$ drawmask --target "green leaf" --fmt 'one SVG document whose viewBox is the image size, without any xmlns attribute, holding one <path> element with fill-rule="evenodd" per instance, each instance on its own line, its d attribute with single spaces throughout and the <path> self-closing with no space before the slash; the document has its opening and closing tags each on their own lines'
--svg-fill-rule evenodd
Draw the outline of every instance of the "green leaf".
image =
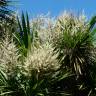
<svg viewBox="0 0 96 96">
<path fill-rule="evenodd" d="M 24 35 L 24 40 L 25 48 L 28 48 L 28 34 L 27 30 L 26 23 L 23 11 L 22 14 L 22 24 Z"/>
<path fill-rule="evenodd" d="M 95 24 L 96 24 L 96 16 L 93 16 L 89 23 L 89 30 L 92 30 L 93 29 Z"/>
</svg>

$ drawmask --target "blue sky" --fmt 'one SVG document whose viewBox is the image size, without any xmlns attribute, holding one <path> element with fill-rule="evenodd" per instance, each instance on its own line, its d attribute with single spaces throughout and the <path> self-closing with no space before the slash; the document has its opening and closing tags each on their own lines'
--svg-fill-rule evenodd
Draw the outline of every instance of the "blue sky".
<svg viewBox="0 0 96 96">
<path fill-rule="evenodd" d="M 23 9 L 23 11 L 28 11 L 28 12 L 30 16 L 30 17 L 35 16 L 39 14 L 48 14 L 46 13 L 50 12 L 51 16 L 57 16 L 65 10 L 70 11 L 70 10 L 77 13 L 80 12 L 82 12 L 83 9 L 85 13 L 88 17 L 94 16 L 92 15 L 96 15 L 96 0 L 17 0 L 20 2 L 17 4 L 16 11 L 17 9 L 20 13 Z"/>
</svg>

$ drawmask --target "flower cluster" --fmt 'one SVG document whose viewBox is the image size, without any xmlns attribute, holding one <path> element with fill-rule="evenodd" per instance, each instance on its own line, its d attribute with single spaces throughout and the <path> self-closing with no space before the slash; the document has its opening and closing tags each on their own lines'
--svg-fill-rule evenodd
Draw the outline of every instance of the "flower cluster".
<svg viewBox="0 0 96 96">
<path fill-rule="evenodd" d="M 18 56 L 18 51 L 15 44 L 14 44 L 12 40 L 10 40 L 7 38 L 1 42 L 0 47 L 0 64 L 1 68 L 3 68 L 6 73 L 9 74 L 10 74 L 15 71 L 15 69 L 17 65 L 18 63 L 19 65 L 19 60 L 18 60 L 20 56 L 19 54 Z"/>
<path fill-rule="evenodd" d="M 48 46 L 46 45 L 42 47 L 37 49 L 34 49 L 34 51 L 29 53 L 25 60 L 24 66 L 25 64 L 24 69 L 26 69 L 29 74 L 32 70 L 33 69 L 39 70 L 37 71 L 40 72 L 42 70 L 47 70 L 45 71 L 52 69 L 52 70 L 56 70 L 59 66 L 58 60 L 56 60 L 57 56 L 58 55 L 53 55 L 52 51 L 54 50 L 52 48 L 49 44 Z"/>
</svg>

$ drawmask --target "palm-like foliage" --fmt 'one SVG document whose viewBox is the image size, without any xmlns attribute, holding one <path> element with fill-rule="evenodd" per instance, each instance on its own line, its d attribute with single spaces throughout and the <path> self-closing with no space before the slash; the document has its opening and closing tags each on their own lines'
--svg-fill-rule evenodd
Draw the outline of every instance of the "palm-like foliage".
<svg viewBox="0 0 96 96">
<path fill-rule="evenodd" d="M 13 75 L 8 77 L 8 75 L 2 71 L 0 69 L 0 95 L 3 96 L 18 96 L 16 95 L 21 96 L 44 96 L 48 93 L 46 93 L 46 88 L 48 87 L 48 83 L 47 82 L 43 77 L 42 80 L 40 76 L 39 78 L 39 72 L 38 74 L 37 70 L 32 70 L 31 76 L 30 77 L 26 76 L 23 74 L 22 74 L 21 70 L 17 69 L 16 72 L 15 70 Z"/>
<path fill-rule="evenodd" d="M 9 89 L 8 82 L 8 78 L 6 74 L 7 73 L 4 73 L 1 69 L 0 72 L 0 95 L 2 96 L 7 95 L 7 96 L 12 93 L 15 93 Z"/>
<path fill-rule="evenodd" d="M 93 42 L 93 37 L 96 30 L 91 31 L 96 21 L 92 20 L 89 25 L 82 21 L 82 17 L 80 22 L 80 16 L 79 18 L 74 16 L 71 14 L 65 14 L 64 17 L 59 18 L 57 23 L 56 32 L 57 30 L 55 38 L 52 40 L 54 40 L 53 44 L 54 46 L 54 50 L 55 52 L 59 52 L 58 58 L 61 64 L 61 69 L 66 70 L 70 69 L 74 75 L 72 78 L 73 78 L 75 88 L 71 89 L 72 91 L 73 89 L 72 96 L 79 96 L 81 94 L 85 96 L 89 94 L 92 86 L 93 86 L 91 80 L 90 73 L 91 75 L 90 70 L 91 66 L 95 64 L 93 64 L 92 50 L 94 49 Z M 82 91 L 83 87 L 84 88 L 85 92 Z M 77 91 L 77 93 L 75 92 L 74 94 L 74 91 Z M 70 86 L 74 86 L 72 85 L 70 84 Z M 87 87 L 87 88 L 84 87 L 88 86 Z M 82 85 L 82 89 L 81 87 Z M 70 83 L 70 80 L 69 81 Z"/>
<path fill-rule="evenodd" d="M 16 26 L 16 21 L 14 13 L 16 12 L 12 11 L 12 7 L 11 9 L 12 5 L 11 5 L 13 1 L 9 0 L 0 0 L 0 38 L 4 38 L 5 33 L 6 34 L 10 34 L 10 36 L 12 36 L 12 32 L 15 32 L 16 30 L 17 24 Z"/>
<path fill-rule="evenodd" d="M 17 33 L 15 34 L 14 35 L 15 38 L 18 43 L 18 45 L 23 53 L 23 55 L 27 55 L 25 54 L 29 51 L 27 50 L 30 50 L 32 45 L 33 44 L 35 35 L 34 34 L 34 29 L 33 31 L 31 30 L 29 20 L 27 12 L 26 15 L 26 19 L 23 12 L 22 14 L 21 21 L 20 23 L 19 17 L 18 19 L 17 17 L 19 29 Z M 32 32 L 31 33 L 31 31 L 32 31 Z M 34 42 L 34 44 L 35 44 L 35 43 Z"/>
<path fill-rule="evenodd" d="M 10 40 L 6 38 L 7 39 L 2 41 L 4 42 L 0 42 L 0 53 L 1 51 L 0 58 L 0 95 L 3 96 L 18 96 L 16 95 L 21 96 L 44 96 L 41 94 L 46 94 L 46 90 L 45 89 L 47 86 L 44 84 L 46 83 L 43 77 L 41 80 L 41 77 L 39 75 L 40 73 L 36 70 L 33 68 L 33 69 L 30 76 L 28 76 L 29 74 L 26 76 L 26 70 L 24 69 L 24 65 L 22 64 L 20 60 L 21 60 L 20 57 L 21 57 L 19 53 L 18 55 L 18 51 L 17 48 L 13 42 L 13 41 Z M 42 89 L 41 87 L 42 85 Z"/>
<path fill-rule="evenodd" d="M 12 2 L 13 1 L 5 0 L 0 0 L 0 20 L 4 19 L 8 21 L 12 19 L 12 15 L 13 11 L 12 11 L 8 8 Z"/>
<path fill-rule="evenodd" d="M 78 74 L 82 74 L 81 68 L 82 69 L 84 69 L 80 67 L 82 67 L 81 64 L 84 64 L 86 56 L 84 55 L 89 54 L 89 48 L 90 50 L 92 44 L 91 43 L 91 39 L 85 25 L 83 25 L 84 27 L 83 29 L 80 25 L 79 27 L 75 24 L 74 18 L 75 19 L 74 17 L 68 17 L 67 20 L 68 18 L 67 22 L 66 20 L 67 24 L 64 24 L 65 20 L 63 23 L 62 19 L 60 20 L 59 18 L 58 23 L 60 23 L 56 26 L 58 27 L 59 25 L 59 31 L 61 31 L 56 34 L 60 33 L 59 34 L 57 38 L 56 39 L 58 40 L 54 40 L 55 48 L 56 51 L 60 53 L 59 54 L 58 59 L 60 59 L 60 62 L 62 63 L 62 67 L 64 64 L 64 66 L 71 67 L 73 71 L 77 73 Z M 82 28 L 79 28 L 80 26 Z"/>
</svg>

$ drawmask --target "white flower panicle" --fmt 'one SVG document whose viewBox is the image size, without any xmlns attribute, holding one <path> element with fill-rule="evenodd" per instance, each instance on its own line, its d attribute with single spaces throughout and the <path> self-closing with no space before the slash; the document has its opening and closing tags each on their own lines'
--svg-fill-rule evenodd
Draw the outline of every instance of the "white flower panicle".
<svg viewBox="0 0 96 96">
<path fill-rule="evenodd" d="M 27 57 L 24 64 L 25 64 L 24 68 L 29 72 L 31 72 L 32 69 L 37 69 L 38 71 L 39 73 L 40 71 L 41 70 L 46 70 L 46 71 L 51 69 L 56 70 L 59 66 L 58 60 L 56 60 L 57 56 L 58 55 L 53 55 L 52 51 L 54 50 L 52 48 L 45 45 L 45 46 L 42 47 L 34 50 L 34 52 L 30 52 Z"/>
<path fill-rule="evenodd" d="M 18 58 L 19 60 L 20 55 L 18 55 L 18 52 L 16 47 L 14 43 L 12 42 L 14 41 L 12 41 L 7 38 L 1 42 L 0 43 L 1 43 L 0 46 L 0 65 L 4 70 L 6 73 L 11 74 L 14 70 L 16 68 L 17 64 L 19 64 Z"/>
</svg>

